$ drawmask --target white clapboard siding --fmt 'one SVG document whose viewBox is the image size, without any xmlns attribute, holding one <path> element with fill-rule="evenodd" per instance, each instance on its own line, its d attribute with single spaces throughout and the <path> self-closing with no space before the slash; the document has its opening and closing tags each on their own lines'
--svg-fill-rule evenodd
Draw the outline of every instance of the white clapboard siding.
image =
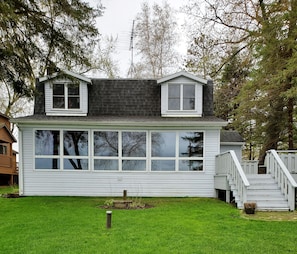
<svg viewBox="0 0 297 254">
<path fill-rule="evenodd" d="M 21 185 L 23 186 L 21 194 L 25 196 L 30 196 L 39 195 L 44 196 L 48 195 L 59 196 L 122 196 L 123 190 L 127 190 L 129 196 L 140 197 L 155 197 L 159 196 L 176 197 L 184 197 L 188 196 L 195 197 L 215 197 L 214 189 L 215 157 L 219 152 L 219 129 L 205 130 L 204 163 L 204 172 L 107 172 L 85 171 L 59 171 L 41 170 L 35 171 L 33 162 L 34 158 L 33 144 L 34 140 L 32 128 L 22 128 L 23 146 L 21 150 L 22 164 L 20 167 L 22 171 Z"/>
</svg>

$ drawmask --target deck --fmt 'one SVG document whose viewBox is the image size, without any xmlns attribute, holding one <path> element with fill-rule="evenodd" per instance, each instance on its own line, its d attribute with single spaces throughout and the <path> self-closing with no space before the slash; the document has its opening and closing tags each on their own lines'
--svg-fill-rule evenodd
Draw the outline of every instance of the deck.
<svg viewBox="0 0 297 254">
<path fill-rule="evenodd" d="M 239 209 L 243 209 L 245 203 L 257 203 L 257 210 L 285 211 L 294 210 L 296 209 L 297 167 L 297 151 L 279 151 L 271 150 L 267 152 L 265 164 L 265 172 L 258 167 L 258 161 L 247 161 L 239 162 L 233 150 L 219 155 L 216 158 L 216 164 L 215 187 L 218 195 L 221 191 L 225 191 L 226 202 L 235 202 Z"/>
</svg>

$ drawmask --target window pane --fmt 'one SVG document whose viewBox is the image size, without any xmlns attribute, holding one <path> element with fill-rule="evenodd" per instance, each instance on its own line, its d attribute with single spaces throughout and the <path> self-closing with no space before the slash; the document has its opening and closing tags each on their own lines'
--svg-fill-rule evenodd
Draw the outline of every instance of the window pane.
<svg viewBox="0 0 297 254">
<path fill-rule="evenodd" d="M 80 102 L 79 89 L 79 85 L 77 84 L 69 84 L 67 85 L 68 89 L 68 108 L 71 109 L 76 109 L 80 108 Z"/>
<path fill-rule="evenodd" d="M 178 84 L 174 85 L 170 84 L 169 86 L 168 84 L 168 90 L 169 98 L 180 98 L 180 85 Z"/>
<path fill-rule="evenodd" d="M 180 160 L 179 163 L 179 171 L 203 171 L 203 161 L 193 160 Z"/>
<path fill-rule="evenodd" d="M 146 133 L 144 132 L 123 132 L 122 135 L 122 152 L 124 157 L 146 157 Z"/>
<path fill-rule="evenodd" d="M 86 159 L 70 158 L 68 159 L 64 159 L 64 169 L 67 170 L 88 170 L 88 160 Z"/>
<path fill-rule="evenodd" d="M 78 97 L 69 97 L 68 100 L 68 108 L 71 109 L 79 109 L 80 107 L 80 98 Z"/>
<path fill-rule="evenodd" d="M 35 155 L 58 155 L 61 153 L 59 152 L 60 146 L 60 132 L 58 131 L 44 130 L 36 130 L 35 133 Z"/>
<path fill-rule="evenodd" d="M 88 154 L 88 132 L 86 131 L 64 131 L 64 155 L 70 155 L 83 156 L 87 156 Z"/>
<path fill-rule="evenodd" d="M 183 85 L 183 94 L 184 98 L 195 98 L 195 85 Z"/>
<path fill-rule="evenodd" d="M 175 171 L 175 160 L 152 160 L 151 165 L 151 171 Z"/>
<path fill-rule="evenodd" d="M 94 132 L 94 155 L 97 156 L 118 156 L 118 132 L 108 131 L 97 131 L 99 132 Z"/>
<path fill-rule="evenodd" d="M 55 158 L 36 158 L 35 161 L 35 169 L 60 169 L 60 160 Z"/>
<path fill-rule="evenodd" d="M 53 108 L 65 108 L 65 98 L 63 97 L 55 97 L 54 95 L 53 100 Z"/>
<path fill-rule="evenodd" d="M 151 137 L 151 143 L 152 141 L 151 149 L 152 149 L 151 153 L 153 157 L 175 157 L 176 138 L 176 133 L 174 132 L 152 132 Z"/>
<path fill-rule="evenodd" d="M 118 160 L 114 160 L 102 159 L 98 160 L 100 159 L 95 159 L 94 162 L 94 170 L 110 170 L 117 171 L 119 167 L 118 166 Z"/>
<path fill-rule="evenodd" d="M 180 85 L 169 85 L 168 88 L 168 109 L 171 110 L 180 110 Z"/>
<path fill-rule="evenodd" d="M 193 85 L 183 85 L 183 110 L 194 110 L 195 108 L 195 86 Z"/>
<path fill-rule="evenodd" d="M 53 84 L 53 95 L 64 95 L 65 93 L 65 91 L 64 84 Z"/>
<path fill-rule="evenodd" d="M 125 171 L 146 171 L 146 161 L 144 160 L 123 160 L 122 163 L 122 170 Z"/>
<path fill-rule="evenodd" d="M 194 110 L 195 108 L 195 98 L 184 98 L 183 101 L 183 110 Z"/>
<path fill-rule="evenodd" d="M 177 98 L 169 98 L 168 101 L 168 110 L 180 110 L 180 98 L 176 99 Z"/>
<path fill-rule="evenodd" d="M 79 85 L 77 84 L 68 84 L 68 95 L 79 95 Z"/>
<path fill-rule="evenodd" d="M 181 132 L 179 138 L 179 156 L 184 157 L 203 157 L 203 132 Z"/>
</svg>

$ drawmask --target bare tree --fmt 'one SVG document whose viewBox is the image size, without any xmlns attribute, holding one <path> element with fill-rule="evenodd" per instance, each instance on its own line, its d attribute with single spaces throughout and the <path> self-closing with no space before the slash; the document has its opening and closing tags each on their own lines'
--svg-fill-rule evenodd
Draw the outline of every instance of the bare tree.
<svg viewBox="0 0 297 254">
<path fill-rule="evenodd" d="M 152 78 L 157 78 L 161 77 L 165 74 L 168 74 L 175 64 L 176 65 L 178 53 L 175 51 L 174 47 L 177 41 L 177 35 L 176 28 L 177 24 L 174 17 L 174 11 L 166 1 L 162 7 L 155 3 L 151 8 L 147 3 L 143 3 L 141 12 L 136 16 L 135 37 L 136 41 L 135 48 L 140 59 L 135 65 L 136 72 L 134 76 Z"/>
</svg>

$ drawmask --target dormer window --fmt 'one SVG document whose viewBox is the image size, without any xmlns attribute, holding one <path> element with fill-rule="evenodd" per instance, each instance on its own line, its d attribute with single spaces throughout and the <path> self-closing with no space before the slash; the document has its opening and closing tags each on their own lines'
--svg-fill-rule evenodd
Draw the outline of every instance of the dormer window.
<svg viewBox="0 0 297 254">
<path fill-rule="evenodd" d="M 60 72 L 52 74 L 52 75 L 40 78 L 39 81 L 40 83 L 44 83 L 45 111 L 46 115 L 51 116 L 86 116 L 88 112 L 88 85 L 91 84 L 91 80 L 87 77 L 64 70 Z"/>
<path fill-rule="evenodd" d="M 168 110 L 195 110 L 195 85 L 193 84 L 169 84 L 168 87 Z"/>
<path fill-rule="evenodd" d="M 79 109 L 80 107 L 80 92 L 79 85 L 77 84 L 70 83 L 66 84 L 60 83 L 55 83 L 57 84 L 53 84 L 53 108 L 56 109 Z"/>
<path fill-rule="evenodd" d="M 161 86 L 161 113 L 162 117 L 202 117 L 203 111 L 203 86 L 207 84 L 207 80 L 193 75 L 183 71 L 163 78 L 162 78 L 157 81 Z"/>
</svg>

